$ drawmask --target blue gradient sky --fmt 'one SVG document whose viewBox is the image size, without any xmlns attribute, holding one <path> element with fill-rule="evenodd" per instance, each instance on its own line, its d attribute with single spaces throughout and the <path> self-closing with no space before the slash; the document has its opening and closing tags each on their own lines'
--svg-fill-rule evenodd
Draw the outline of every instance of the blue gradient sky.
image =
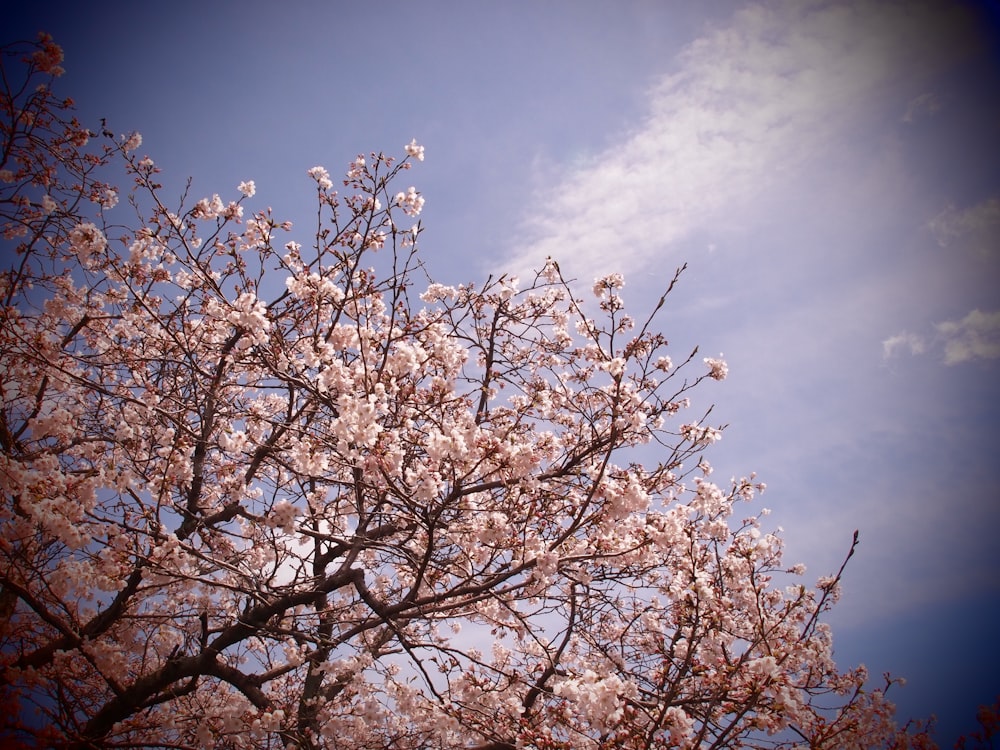
<svg viewBox="0 0 1000 750">
<path fill-rule="evenodd" d="M 731 426 L 709 457 L 723 477 L 756 470 L 770 487 L 763 500 L 787 534 L 790 561 L 805 561 L 812 577 L 835 570 L 857 527 L 863 543 L 847 571 L 845 596 L 832 617 L 838 661 L 907 676 L 909 685 L 894 695 L 903 718 L 937 713 L 943 746 L 974 725 L 975 707 L 1000 695 L 1000 553 L 996 540 L 1000 517 L 1000 137 L 1000 14 L 996 3 L 653 2 L 357 3 L 176 2 L 141 4 L 114 0 L 102 3 L 2 3 L 4 40 L 50 31 L 67 52 L 60 92 L 75 97 L 86 125 L 104 116 L 116 133 L 138 130 L 174 196 L 191 175 L 193 198 L 218 192 L 233 199 L 240 180 L 256 180 L 254 207 L 270 205 L 308 241 L 315 188 L 305 171 L 320 163 L 336 174 L 360 151 L 394 152 L 416 136 L 428 159 L 408 176 L 425 194 L 423 252 L 432 272 L 445 283 L 481 279 L 486 273 L 535 267 L 548 254 L 587 285 L 599 271 L 621 270 L 635 312 L 651 307 L 676 265 L 690 267 L 660 322 L 680 354 L 698 343 L 707 356 L 723 351 L 731 369 L 727 382 L 700 394 L 716 403 L 715 417 Z"/>
</svg>

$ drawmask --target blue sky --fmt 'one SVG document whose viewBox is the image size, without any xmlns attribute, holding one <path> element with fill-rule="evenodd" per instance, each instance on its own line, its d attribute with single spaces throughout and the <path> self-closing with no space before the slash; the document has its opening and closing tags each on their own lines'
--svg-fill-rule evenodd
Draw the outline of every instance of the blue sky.
<svg viewBox="0 0 1000 750">
<path fill-rule="evenodd" d="M 193 176 L 192 195 L 235 195 L 240 180 L 256 180 L 255 207 L 270 205 L 308 238 L 315 189 L 305 170 L 320 163 L 336 174 L 360 151 L 395 152 L 415 136 L 428 157 L 408 178 L 425 194 L 423 252 L 432 272 L 444 283 L 480 279 L 487 273 L 534 268 L 549 254 L 586 285 L 601 271 L 625 272 L 627 299 L 637 312 L 652 306 L 676 266 L 690 266 L 660 323 L 680 353 L 699 343 L 705 355 L 726 354 L 731 377 L 699 397 L 716 402 L 715 417 L 731 425 L 710 456 L 720 475 L 757 471 L 770 487 L 763 500 L 787 534 L 789 562 L 802 560 L 816 576 L 835 570 L 857 527 L 863 544 L 847 571 L 845 596 L 832 617 L 838 661 L 905 675 L 910 684 L 895 695 L 902 717 L 938 714 L 943 745 L 972 725 L 976 705 L 1000 695 L 1000 555 L 995 540 L 1000 523 L 1000 376 L 1000 11 L 996 3 L 846 2 L 504 2 L 341 3 L 187 2 L 139 3 L 85 3 L 3 4 L 6 40 L 48 29 L 67 52 L 61 92 L 75 97 L 87 125 L 104 116 L 116 132 L 139 131 L 175 196 Z"/>
</svg>

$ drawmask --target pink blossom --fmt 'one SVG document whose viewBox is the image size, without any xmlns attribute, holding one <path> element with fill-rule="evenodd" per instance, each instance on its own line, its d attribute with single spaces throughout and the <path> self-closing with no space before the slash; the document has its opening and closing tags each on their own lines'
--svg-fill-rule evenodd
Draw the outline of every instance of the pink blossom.
<svg viewBox="0 0 1000 750">
<path fill-rule="evenodd" d="M 110 209 L 117 205 L 119 199 L 117 190 L 110 188 L 106 188 L 98 195 L 96 201 L 103 209 Z"/>
<path fill-rule="evenodd" d="M 121 147 L 127 152 L 135 151 L 142 146 L 142 135 L 136 131 L 125 137 Z"/>
<path fill-rule="evenodd" d="M 419 161 L 424 161 L 424 147 L 420 145 L 419 146 L 414 138 L 411 142 L 404 147 L 408 156 L 414 157 Z"/>
<path fill-rule="evenodd" d="M 267 518 L 267 525 L 272 528 L 279 529 L 286 534 L 293 534 L 295 530 L 295 523 L 299 510 L 285 499 L 276 504 Z"/>
<path fill-rule="evenodd" d="M 251 292 L 244 292 L 232 305 L 232 309 L 226 317 L 229 322 L 248 333 L 253 343 L 264 343 L 271 328 L 271 323 L 267 317 L 267 312 L 264 303 Z"/>
<path fill-rule="evenodd" d="M 347 177 L 350 179 L 358 179 L 363 176 L 366 168 L 366 162 L 363 156 L 359 155 L 349 166 L 347 173 Z"/>
<path fill-rule="evenodd" d="M 327 190 L 331 189 L 333 184 L 326 169 L 321 166 L 316 166 L 309 169 L 308 173 L 317 183 L 320 190 Z"/>
<path fill-rule="evenodd" d="M 401 192 L 396 195 L 396 203 L 401 206 L 406 214 L 410 216 L 415 216 L 419 215 L 424 204 L 424 198 L 416 192 L 415 188 L 411 185 L 405 193 Z"/>
<path fill-rule="evenodd" d="M 592 289 L 595 297 L 602 298 L 610 291 L 621 289 L 624 285 L 624 276 L 620 273 L 614 273 L 595 279 Z"/>
<path fill-rule="evenodd" d="M 720 358 L 705 358 L 704 361 L 709 367 L 709 377 L 721 381 L 725 379 L 728 373 L 728 364 L 722 359 L 720 354 Z"/>
<path fill-rule="evenodd" d="M 62 48 L 54 42 L 51 36 L 43 32 L 39 36 L 39 47 L 32 55 L 32 61 L 40 71 L 57 77 L 62 75 L 65 70 L 59 65 L 64 59 L 64 54 Z"/>
<path fill-rule="evenodd" d="M 706 445 L 716 442 L 722 438 L 722 434 L 719 429 L 701 425 L 695 423 L 685 424 L 680 426 L 680 434 L 687 440 L 693 443 Z"/>
<path fill-rule="evenodd" d="M 39 94 L 33 125 L 8 113 L 12 165 L 37 165 L 46 184 L 7 172 L 0 212 L 11 227 L 44 224 L 47 232 L 14 236 L 16 269 L 0 275 L 7 307 L 0 321 L 6 449 L 0 453 L 0 545 L 6 702 L 43 708 L 42 721 L 12 724 L 0 710 L 0 730 L 40 746 L 278 747 L 295 741 L 340 747 L 734 747 L 899 748 L 922 745 L 927 734 L 895 728 L 886 684 L 870 686 L 866 669 L 838 668 L 824 614 L 840 593 L 840 572 L 805 587 L 803 566 L 784 563 L 781 532 L 754 503 L 765 485 L 752 474 L 720 483 L 706 456 L 722 430 L 678 415 L 698 400 L 702 380 L 727 376 L 723 359 L 706 358 L 707 373 L 683 374 L 653 317 L 626 315 L 620 273 L 594 280 L 595 304 L 548 259 L 539 273 L 451 285 L 435 282 L 417 246 L 421 226 L 398 228 L 394 217 L 419 214 L 424 198 L 397 180 L 424 149 L 411 141 L 401 162 L 377 152 L 348 166 L 349 196 L 337 196 L 326 169 L 314 166 L 316 229 L 303 236 L 280 237 L 293 228 L 266 209 L 240 222 L 243 201 L 167 199 L 150 160 L 132 157 L 139 136 L 89 152 L 67 106 L 29 84 L 60 57 L 45 39 L 22 57 L 22 99 Z M 98 221 L 119 190 L 97 178 L 115 164 L 130 170 L 130 211 L 105 226 Z M 255 195 L 252 180 L 237 186 L 244 199 Z"/>
<path fill-rule="evenodd" d="M 104 251 L 107 243 L 103 232 L 92 223 L 84 222 L 76 226 L 69 234 L 69 239 L 71 247 L 85 267 L 90 267 L 95 256 Z"/>
</svg>

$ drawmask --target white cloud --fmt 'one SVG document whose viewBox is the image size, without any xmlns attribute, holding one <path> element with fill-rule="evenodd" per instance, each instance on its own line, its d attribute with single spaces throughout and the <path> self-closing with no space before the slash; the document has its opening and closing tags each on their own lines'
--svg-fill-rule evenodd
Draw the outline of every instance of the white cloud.
<svg viewBox="0 0 1000 750">
<path fill-rule="evenodd" d="M 937 239 L 941 247 L 956 247 L 969 249 L 983 256 L 995 256 L 1000 250 L 1000 197 L 995 196 L 966 209 L 959 209 L 951 204 L 928 223 L 928 227 Z"/>
<path fill-rule="evenodd" d="M 1000 359 L 1000 311 L 984 313 L 976 308 L 959 321 L 948 321 L 935 326 L 943 341 L 945 363 L 951 365 L 978 359 Z"/>
<path fill-rule="evenodd" d="M 911 355 L 923 354 L 928 351 L 930 345 L 940 352 L 945 364 L 954 365 L 970 361 L 1000 358 L 1000 311 L 985 312 L 975 309 L 960 320 L 940 322 L 934 326 L 935 331 L 928 342 L 927 337 L 903 331 L 882 341 L 884 358 L 889 360 L 902 350 L 909 349 Z"/>
<path fill-rule="evenodd" d="M 887 339 L 882 342 L 883 348 L 883 355 L 885 359 L 889 359 L 896 355 L 899 350 L 908 349 L 912 355 L 922 354 L 926 349 L 926 344 L 923 337 L 910 333 L 904 331 Z"/>
<path fill-rule="evenodd" d="M 941 108 L 941 104 L 939 99 L 933 92 L 927 92 L 911 99 L 907 106 L 906 112 L 903 117 L 903 122 L 911 123 L 922 117 L 936 114 Z"/>
<path fill-rule="evenodd" d="M 547 255 L 555 257 L 574 274 L 584 278 L 611 270 L 632 270 L 782 179 L 795 175 L 810 158 L 829 150 L 831 141 L 849 141 L 852 122 L 870 107 L 881 107 L 891 86 L 935 64 L 949 47 L 941 38 L 949 36 L 950 11 L 939 4 L 845 3 L 794 2 L 749 6 L 736 13 L 728 27 L 712 30 L 686 47 L 676 59 L 679 70 L 663 77 L 649 92 L 649 111 L 644 123 L 584 165 L 567 168 L 563 177 L 536 197 L 535 208 L 526 219 L 519 250 L 504 264 L 521 272 L 538 267 Z M 912 94 L 895 104 L 896 113 Z"/>
</svg>

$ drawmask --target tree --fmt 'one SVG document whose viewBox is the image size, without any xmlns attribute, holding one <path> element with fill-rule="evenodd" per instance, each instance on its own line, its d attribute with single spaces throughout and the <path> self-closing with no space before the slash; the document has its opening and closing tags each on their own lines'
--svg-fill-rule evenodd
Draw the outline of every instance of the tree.
<svg viewBox="0 0 1000 750">
<path fill-rule="evenodd" d="M 979 729 L 966 735 L 962 735 L 956 742 L 954 746 L 956 750 L 991 750 L 995 747 L 994 738 L 1000 735 L 1000 696 L 993 702 L 995 703 L 979 705 L 976 716 L 979 725 Z"/>
<path fill-rule="evenodd" d="M 255 185 L 243 182 L 233 202 L 215 196 L 170 207 L 139 137 L 90 132 L 50 90 L 63 54 L 50 38 L 3 47 L 4 73 L 0 207 L 10 263 L 0 282 L 0 351 L 3 386 L 0 532 L 0 696 L 6 741 L 57 747 L 436 748 L 901 747 L 927 738 L 895 729 L 885 687 L 867 688 L 864 668 L 838 672 L 823 614 L 837 600 L 841 570 L 811 589 L 799 583 L 803 568 L 782 563 L 782 540 L 762 527 L 763 512 L 738 511 L 764 487 L 752 476 L 719 486 L 702 452 L 722 434 L 707 418 L 685 418 L 692 388 L 726 376 L 726 363 L 692 353 L 674 366 L 653 320 L 681 273 L 675 275 L 652 315 L 640 323 L 624 312 L 621 275 L 599 279 L 583 296 L 551 260 L 523 286 L 507 275 L 453 288 L 432 282 L 416 252 L 422 196 L 394 186 L 424 153 L 413 141 L 402 160 L 375 153 L 351 162 L 340 193 L 321 166 L 308 171 L 317 188 L 317 229 L 308 250 L 268 211 L 246 212 Z M 129 176 L 128 208 L 104 176 L 118 167 Z"/>
</svg>

